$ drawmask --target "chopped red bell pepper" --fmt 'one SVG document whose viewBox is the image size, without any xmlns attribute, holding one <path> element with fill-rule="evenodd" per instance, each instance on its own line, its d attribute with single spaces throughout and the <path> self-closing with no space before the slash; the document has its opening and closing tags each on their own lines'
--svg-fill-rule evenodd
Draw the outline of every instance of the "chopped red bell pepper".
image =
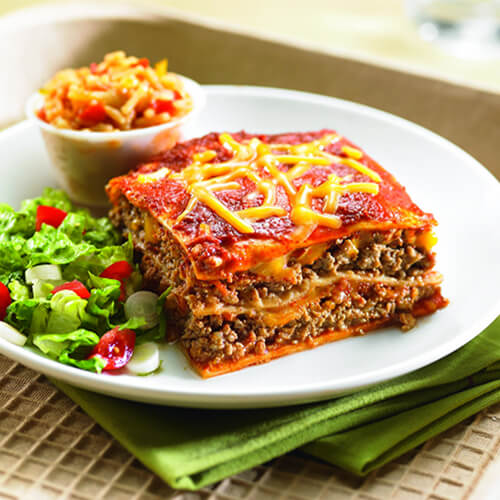
<svg viewBox="0 0 500 500">
<path fill-rule="evenodd" d="M 120 284 L 120 295 L 118 299 L 119 301 L 124 302 L 125 302 L 127 297 L 126 294 L 126 286 L 124 281 L 121 281 Z"/>
<path fill-rule="evenodd" d="M 109 331 L 102 336 L 98 343 L 93 349 L 88 359 L 95 357 L 100 357 L 106 361 L 106 364 L 102 370 L 114 370 L 124 367 L 130 359 L 133 353 L 135 345 L 135 332 L 128 329 L 119 330 L 119 326 Z"/>
<path fill-rule="evenodd" d="M 80 298 L 84 299 L 88 299 L 90 297 L 90 293 L 87 289 L 84 284 L 77 280 L 73 280 L 73 281 L 65 283 L 55 287 L 50 293 L 55 294 L 62 290 L 68 290 L 72 291 L 77 294 Z"/>
<path fill-rule="evenodd" d="M 98 64 L 94 62 L 92 62 L 91 64 L 90 62 L 89 68 L 91 72 L 91 73 L 96 74 L 98 73 Z"/>
<path fill-rule="evenodd" d="M 56 228 L 59 227 L 67 215 L 66 211 L 50 206 L 40 205 L 37 207 L 36 218 L 36 231 L 40 231 L 42 224 L 46 224 Z"/>
<path fill-rule="evenodd" d="M 91 104 L 84 108 L 79 114 L 79 118 L 82 122 L 89 123 L 98 123 L 103 121 L 107 118 L 107 114 L 105 110 L 104 105 L 100 103 L 94 103 L 96 104 Z"/>
<path fill-rule="evenodd" d="M 112 264 L 102 271 L 100 275 L 102 277 L 110 279 L 115 279 L 120 281 L 127 278 L 131 275 L 133 271 L 133 267 L 126 261 L 119 261 Z"/>
<path fill-rule="evenodd" d="M 10 293 L 6 285 L 1 282 L 0 283 L 0 320 L 3 320 L 5 318 L 6 314 L 7 307 L 11 304 L 12 300 L 10 294 Z"/>
<path fill-rule="evenodd" d="M 166 112 L 170 114 L 174 114 L 175 108 L 173 104 L 173 100 L 158 99 L 154 99 L 151 104 L 153 109 L 157 114 L 161 113 Z"/>
<path fill-rule="evenodd" d="M 136 66 L 142 66 L 145 68 L 149 67 L 150 66 L 150 62 L 148 58 L 141 58 L 133 65 Z"/>
<path fill-rule="evenodd" d="M 112 264 L 105 269 L 99 276 L 110 279 L 114 279 L 120 281 L 121 287 L 120 285 L 121 292 L 119 300 L 124 301 L 126 297 L 125 284 L 125 280 L 130 277 L 133 271 L 132 266 L 126 261 L 119 261 Z"/>
<path fill-rule="evenodd" d="M 45 108 L 42 108 L 38 110 L 36 114 L 37 114 L 38 118 L 42 120 L 43 121 L 47 121 L 47 118 Z"/>
</svg>

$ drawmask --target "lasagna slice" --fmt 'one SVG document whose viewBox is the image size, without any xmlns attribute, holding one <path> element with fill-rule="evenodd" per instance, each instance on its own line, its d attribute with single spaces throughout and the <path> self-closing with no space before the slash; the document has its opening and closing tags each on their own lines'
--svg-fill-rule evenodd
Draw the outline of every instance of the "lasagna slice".
<svg viewBox="0 0 500 500">
<path fill-rule="evenodd" d="M 436 223 L 434 216 L 419 209 L 396 179 L 362 151 L 333 130 L 322 130 L 318 132 L 269 135 L 214 133 L 178 145 L 131 173 L 111 180 L 106 190 L 113 205 L 110 218 L 131 238 L 139 255 L 147 286 L 160 292 L 171 286 L 167 302 L 171 339 L 178 339 L 192 365 L 203 378 L 221 374 L 394 323 L 399 323 L 404 331 L 413 327 L 418 316 L 430 314 L 447 304 L 440 291 L 441 275 L 433 270 L 435 258 L 432 248 L 436 240 L 432 230 Z"/>
</svg>

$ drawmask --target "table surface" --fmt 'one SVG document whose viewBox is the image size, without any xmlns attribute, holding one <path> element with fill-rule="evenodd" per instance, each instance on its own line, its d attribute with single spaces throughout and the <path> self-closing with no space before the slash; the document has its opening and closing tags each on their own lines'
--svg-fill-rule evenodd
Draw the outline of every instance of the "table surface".
<svg viewBox="0 0 500 500">
<path fill-rule="evenodd" d="M 500 450 L 500 404 L 495 405 L 452 428 L 364 478 L 356 477 L 298 452 L 290 453 L 196 492 L 174 491 L 143 466 L 117 442 L 43 376 L 0 355 L 0 499 L 57 499 L 104 500 L 133 499 L 156 500 L 171 498 L 186 500 L 286 499 L 303 500 L 335 499 L 340 500 L 432 499 L 439 500 L 485 500 L 484 489 L 476 487 L 483 473 Z M 479 489 L 483 492 L 479 498 L 474 495 Z M 492 491 L 491 486 L 487 485 L 486 491 Z"/>
<path fill-rule="evenodd" d="M 272 35 L 291 37 L 327 49 L 344 51 L 351 55 L 371 58 L 387 64 L 395 64 L 411 70 L 427 72 L 444 79 L 450 79 L 474 86 L 500 91 L 500 60 L 464 60 L 452 56 L 420 38 L 414 26 L 405 14 L 403 0 L 309 0 L 304 2 L 285 0 L 255 0 L 251 2 L 240 0 L 101 0 L 106 2 L 171 7 L 183 12 L 206 16 Z M 0 5 L 0 15 L 20 8 L 44 4 L 48 0 L 1 0 Z"/>
</svg>

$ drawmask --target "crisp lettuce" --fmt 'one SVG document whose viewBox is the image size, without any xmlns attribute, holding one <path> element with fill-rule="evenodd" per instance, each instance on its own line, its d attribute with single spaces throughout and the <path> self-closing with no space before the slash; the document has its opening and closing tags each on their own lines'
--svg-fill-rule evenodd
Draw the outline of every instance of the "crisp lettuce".
<svg viewBox="0 0 500 500">
<path fill-rule="evenodd" d="M 98 248 L 103 248 L 112 245 L 117 245 L 121 240 L 121 238 L 109 219 L 105 217 L 96 219 L 87 214 L 86 213 L 85 228 L 86 226 L 85 239 L 90 243 L 91 243 Z"/>
<path fill-rule="evenodd" d="M 35 220 L 37 207 L 41 205 L 53 206 L 61 210 L 68 212 L 73 210 L 73 206 L 67 195 L 63 191 L 51 188 L 45 188 L 41 196 L 37 198 L 22 201 L 20 213 L 32 218 Z"/>
<path fill-rule="evenodd" d="M 0 281 L 7 283 L 23 276 L 25 265 L 25 260 L 22 255 L 20 246 L 15 241 L 1 240 L 0 238 Z"/>
<path fill-rule="evenodd" d="M 37 308 L 48 308 L 48 304 L 44 304 L 48 301 L 40 299 L 28 298 L 29 299 L 17 300 L 10 304 L 7 310 L 7 314 L 5 321 L 13 326 L 22 333 L 27 335 L 32 332 L 33 320 L 34 313 Z M 40 321 L 38 318 L 35 323 L 35 327 L 39 325 Z"/>
<path fill-rule="evenodd" d="M 68 212 L 68 215 L 60 226 L 71 238 L 82 239 L 98 248 L 118 244 L 121 239 L 119 235 L 112 225 L 109 219 L 105 217 L 99 218 L 95 218 L 86 209 L 75 209 L 67 196 L 63 191 L 50 188 L 46 188 L 41 197 L 22 202 L 21 210 L 17 214 L 20 218 L 25 217 L 32 222 L 31 229 L 33 233 L 35 228 L 36 210 L 39 205 L 46 205 L 55 207 Z M 8 208 L 8 205 L 2 205 Z M 0 231 L 2 226 L 0 222 Z"/>
<path fill-rule="evenodd" d="M 86 327 L 96 327 L 99 320 L 86 312 L 87 300 L 81 298 L 74 292 L 67 290 L 61 290 L 54 294 L 50 301 L 50 311 L 46 327 L 46 331 L 52 333 L 68 333 L 79 328 L 82 324 Z"/>
<path fill-rule="evenodd" d="M 120 283 L 116 280 L 98 277 L 89 272 L 89 286 L 91 295 L 88 301 L 87 312 L 98 319 L 98 330 L 103 332 L 113 328 L 112 318 L 121 312 L 119 306 L 118 299 L 120 295 Z"/>
<path fill-rule="evenodd" d="M 90 273 L 89 278 L 89 286 L 91 290 L 91 296 L 88 300 L 87 312 L 92 315 L 101 319 L 101 323 L 96 328 L 100 331 L 104 332 L 118 326 L 122 329 L 126 328 L 134 330 L 144 325 L 146 322 L 144 318 L 132 318 L 126 321 L 123 308 L 118 299 L 120 295 L 120 282 L 116 280 L 99 277 Z"/>
<path fill-rule="evenodd" d="M 92 349 L 99 341 L 99 336 L 94 332 L 84 329 L 78 329 L 71 332 L 58 334 L 38 334 L 33 337 L 33 344 L 41 350 L 45 354 L 57 360 L 62 363 L 72 365 L 79 368 L 100 373 L 107 362 L 99 357 L 87 359 Z"/>
<path fill-rule="evenodd" d="M 53 357 L 58 357 L 63 352 L 69 349 L 73 351 L 78 347 L 83 346 L 88 346 L 92 347 L 99 342 L 99 337 L 96 333 L 83 329 L 78 329 L 70 332 L 57 334 L 58 333 L 37 334 L 33 336 L 33 343 L 44 353 Z"/>
<path fill-rule="evenodd" d="M 110 264 L 118 260 L 127 260 L 132 263 L 133 252 L 129 241 L 123 247 L 119 244 L 121 237 L 107 218 L 93 218 L 87 210 L 74 208 L 66 194 L 61 191 L 47 188 L 41 197 L 23 202 L 21 210 L 17 212 L 7 205 L 0 203 L 0 280 L 6 283 L 19 278 L 25 270 L 39 264 L 52 264 L 65 265 L 71 263 L 78 267 L 85 280 L 88 276 L 87 270 L 97 274 Z M 58 228 L 43 224 L 40 231 L 35 231 L 37 207 L 41 205 L 53 206 L 67 212 L 67 216 Z M 83 263 L 87 258 L 92 267 Z"/>
<path fill-rule="evenodd" d="M 23 284 L 20 280 L 12 280 L 8 285 L 9 290 L 11 298 L 14 301 L 22 300 L 30 298 L 30 291 L 27 285 Z"/>
<path fill-rule="evenodd" d="M 79 281 L 88 282 L 89 277 L 89 273 L 98 276 L 102 271 L 115 262 L 125 260 L 132 264 L 133 260 L 133 246 L 130 239 L 121 245 L 112 245 L 99 249 L 95 249 L 93 252 L 85 254 L 75 259 L 66 266 L 63 271 L 63 277 L 68 280 L 78 279 Z"/>
<path fill-rule="evenodd" d="M 119 281 L 100 277 L 101 272 L 115 262 L 126 260 L 133 266 L 133 246 L 130 238 L 124 242 L 108 218 L 93 218 L 87 210 L 75 208 L 61 190 L 45 189 L 41 197 L 25 201 L 17 212 L 7 205 L 0 203 L 0 280 L 8 286 L 12 299 L 5 320 L 28 337 L 28 345 L 35 346 L 48 356 L 62 363 L 96 372 L 101 372 L 106 362 L 99 357 L 87 359 L 91 351 L 104 333 L 115 327 L 137 330 L 137 343 L 165 338 L 166 321 L 162 313 L 159 326 L 146 331 L 138 329 L 145 324 L 145 319 L 136 317 L 126 320 L 123 304 L 120 300 L 122 285 Z M 90 292 L 88 299 L 83 299 L 71 290 L 62 290 L 52 294 L 56 282 L 38 281 L 31 286 L 25 283 L 25 270 L 40 264 L 51 264 L 60 266 L 64 281 L 80 280 Z M 68 213 L 58 228 L 45 224 L 36 232 L 37 207 L 41 205 L 53 206 Z M 136 269 L 126 282 L 126 291 L 129 295 L 140 288 L 143 276 Z M 163 309 L 167 290 L 158 301 L 158 309 Z"/>
<path fill-rule="evenodd" d="M 134 318 L 125 322 L 122 304 L 117 300 L 120 293 L 119 281 L 93 277 L 100 287 L 91 289 L 90 299 L 82 299 L 72 291 L 62 290 L 46 298 L 32 298 L 17 300 L 9 306 L 6 321 L 28 336 L 30 343 L 40 349 L 44 354 L 65 364 L 92 371 L 100 372 L 105 364 L 101 359 L 86 359 L 92 347 L 98 343 L 101 335 L 118 324 L 122 328 L 137 329 L 145 323 L 144 318 Z"/>
<path fill-rule="evenodd" d="M 81 369 L 98 373 L 101 373 L 107 362 L 102 358 L 98 356 L 87 359 L 88 358 L 82 357 L 78 358 L 74 357 L 73 353 L 69 349 L 64 351 L 63 351 L 57 360 L 61 363 L 74 366 Z"/>
<path fill-rule="evenodd" d="M 134 317 L 129 319 L 123 323 L 117 325 L 121 331 L 122 330 L 127 329 L 134 330 L 138 329 L 146 324 L 146 321 L 144 317 Z"/>
<path fill-rule="evenodd" d="M 29 328 L 29 332 L 32 334 L 46 332 L 47 328 L 50 311 L 49 306 L 50 302 L 46 300 L 40 301 L 34 309 Z"/>
<path fill-rule="evenodd" d="M 34 233 L 32 237 L 26 241 L 24 252 L 26 255 L 26 269 L 39 264 L 45 263 L 62 265 L 67 264 L 84 255 L 89 255 L 93 253 L 97 250 L 94 246 L 82 240 L 78 241 L 73 241 L 70 236 L 63 231 L 61 227 L 57 229 L 47 225 L 43 225 L 40 231 Z"/>
<path fill-rule="evenodd" d="M 20 238 L 25 238 L 32 234 L 35 228 L 35 219 L 31 219 L 27 214 L 17 213 L 11 207 L 5 204 L 0 204 L 0 241 L 10 239 L 13 237 Z"/>
</svg>

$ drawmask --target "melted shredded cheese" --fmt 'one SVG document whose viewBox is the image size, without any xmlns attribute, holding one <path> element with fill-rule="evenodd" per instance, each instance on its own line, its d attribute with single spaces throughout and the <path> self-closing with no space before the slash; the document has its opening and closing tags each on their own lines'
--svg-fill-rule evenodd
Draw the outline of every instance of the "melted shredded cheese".
<svg viewBox="0 0 500 500">
<path fill-rule="evenodd" d="M 263 262 L 253 267 L 251 270 L 256 274 L 267 276 L 271 276 L 276 279 L 285 280 L 289 279 L 289 280 L 293 279 L 294 275 L 294 271 L 288 267 L 288 261 L 291 253 L 289 253 L 266 262 Z"/>
<path fill-rule="evenodd" d="M 416 242 L 417 246 L 418 246 L 422 247 L 428 251 L 432 251 L 431 250 L 436 244 L 438 240 L 436 235 L 433 231 L 429 230 L 430 231 L 425 231 L 423 232 L 417 237 Z"/>
<path fill-rule="evenodd" d="M 336 156 L 326 152 L 324 148 L 340 139 L 337 135 L 329 134 L 318 140 L 297 145 L 283 144 L 267 144 L 254 137 L 250 141 L 238 142 L 230 134 L 224 133 L 219 136 L 219 143 L 232 154 L 232 159 L 225 162 L 211 163 L 217 155 L 215 151 L 209 150 L 194 154 L 192 163 L 179 172 L 171 171 L 166 167 L 149 174 L 139 174 L 138 182 L 154 182 L 166 177 L 183 183 L 191 197 L 185 209 L 177 218 L 176 223 L 180 222 L 194 207 L 198 201 L 204 203 L 241 233 L 253 233 L 252 221 L 273 217 L 287 216 L 287 210 L 276 205 L 276 190 L 279 185 L 285 190 L 291 207 L 290 218 L 298 226 L 322 225 L 333 228 L 341 227 L 341 219 L 335 215 L 338 201 L 341 195 L 350 192 L 361 192 L 377 195 L 379 190 L 380 175 L 358 161 L 364 156 L 362 152 L 349 146 L 343 146 L 342 151 L 347 157 Z M 349 180 L 349 176 L 342 178 L 332 174 L 321 185 L 314 187 L 307 183 L 302 184 L 298 191 L 292 181 L 305 174 L 314 166 L 328 166 L 335 163 L 344 164 L 367 176 L 374 182 L 356 183 L 341 183 Z M 216 191 L 240 189 L 242 185 L 237 181 L 245 177 L 254 183 L 256 191 L 247 195 L 247 199 L 253 199 L 262 194 L 263 200 L 261 205 L 234 212 L 224 205 L 215 195 Z M 323 198 L 323 212 L 316 211 L 311 205 L 314 198 Z"/>
<path fill-rule="evenodd" d="M 345 145 L 344 144 L 341 149 L 346 155 L 356 160 L 358 160 L 362 158 L 363 157 L 363 153 L 359 150 L 355 148 Z"/>
</svg>

